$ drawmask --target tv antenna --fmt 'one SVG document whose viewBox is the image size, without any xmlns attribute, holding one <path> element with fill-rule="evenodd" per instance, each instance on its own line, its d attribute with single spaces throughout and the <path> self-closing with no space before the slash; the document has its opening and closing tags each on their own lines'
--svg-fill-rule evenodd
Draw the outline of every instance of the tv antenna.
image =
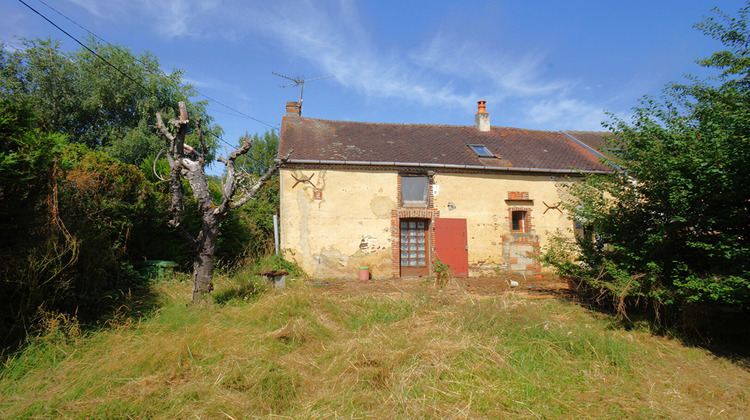
<svg viewBox="0 0 750 420">
<path fill-rule="evenodd" d="M 283 75 L 275 72 L 270 72 L 273 74 L 278 76 L 292 81 L 292 83 L 288 83 L 280 86 L 281 87 L 295 86 L 300 86 L 300 98 L 299 102 L 300 106 L 300 112 L 302 108 L 303 96 L 304 83 L 306 82 L 323 79 L 331 77 L 335 77 L 335 75 L 330 75 L 313 78 L 308 79 L 304 79 L 304 75 L 294 78 Z"/>
</svg>

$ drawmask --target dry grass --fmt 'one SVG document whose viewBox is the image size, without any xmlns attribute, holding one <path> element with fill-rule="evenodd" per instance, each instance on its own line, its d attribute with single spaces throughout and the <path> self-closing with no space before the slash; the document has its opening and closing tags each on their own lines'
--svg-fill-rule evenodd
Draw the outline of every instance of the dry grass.
<svg viewBox="0 0 750 420">
<path fill-rule="evenodd" d="M 510 294 L 479 299 L 466 295 L 437 293 L 429 288 L 396 296 L 337 293 L 295 284 L 282 293 L 269 291 L 253 301 L 233 301 L 207 308 L 186 307 L 189 284 L 170 280 L 159 285 L 161 308 L 145 319 L 82 335 L 69 325 L 75 320 L 55 319 L 48 333 L 6 363 L 0 376 L 0 417 L 7 418 L 366 418 L 473 418 L 534 417 L 557 418 L 741 418 L 750 416 L 750 373 L 737 364 L 646 332 L 618 330 L 610 319 L 555 299 L 533 300 Z"/>
</svg>

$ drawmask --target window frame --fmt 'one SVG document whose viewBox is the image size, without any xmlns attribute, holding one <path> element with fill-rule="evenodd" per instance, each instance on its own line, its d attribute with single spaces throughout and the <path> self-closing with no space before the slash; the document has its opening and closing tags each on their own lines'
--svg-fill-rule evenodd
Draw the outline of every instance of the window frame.
<svg viewBox="0 0 750 420">
<path fill-rule="evenodd" d="M 510 221 L 510 228 L 511 232 L 516 233 L 524 233 L 528 232 L 529 222 L 529 211 L 524 209 L 519 209 L 517 210 L 511 210 Z M 523 215 L 518 219 L 514 216 L 517 214 Z M 516 220 L 518 223 L 518 228 L 516 228 Z"/>
<path fill-rule="evenodd" d="M 404 207 L 426 207 L 429 201 L 430 187 L 430 181 L 429 176 L 423 175 L 401 175 L 400 179 L 401 185 L 401 202 Z M 412 193 L 411 189 L 417 185 L 408 186 L 409 182 L 405 179 L 418 179 L 424 181 L 424 198 L 419 200 L 411 200 L 407 198 L 407 191 Z"/>
</svg>

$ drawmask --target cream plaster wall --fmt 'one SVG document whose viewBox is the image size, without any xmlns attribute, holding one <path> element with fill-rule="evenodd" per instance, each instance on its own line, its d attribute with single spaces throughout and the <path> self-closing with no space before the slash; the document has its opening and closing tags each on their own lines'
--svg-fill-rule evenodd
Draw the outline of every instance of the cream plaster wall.
<svg viewBox="0 0 750 420">
<path fill-rule="evenodd" d="M 356 278 L 358 266 L 370 266 L 374 278 L 392 277 L 391 252 L 391 211 L 397 207 L 397 192 L 398 174 L 370 171 L 303 169 L 282 169 L 280 173 L 281 201 L 280 216 L 281 246 L 287 258 L 295 260 L 309 275 L 318 278 Z M 440 211 L 440 217 L 466 219 L 470 275 L 480 275 L 509 262 L 503 260 L 503 237 L 510 232 L 509 207 L 530 207 L 534 234 L 538 235 L 541 248 L 547 245 L 549 234 L 557 230 L 570 235 L 574 224 L 558 210 L 548 209 L 543 202 L 553 206 L 560 202 L 558 183 L 567 182 L 565 177 L 552 177 L 548 175 L 513 175 L 504 173 L 487 175 L 442 174 L 438 172 L 433 179 L 438 194 L 433 196 L 435 209 Z M 508 191 L 526 191 L 532 202 L 507 202 Z M 322 191 L 322 200 L 315 199 L 313 185 L 296 181 L 313 175 L 311 182 Z M 456 206 L 452 211 L 449 207 L 449 202 Z"/>
<path fill-rule="evenodd" d="M 350 278 L 358 276 L 358 266 L 369 266 L 373 277 L 391 277 L 391 211 L 396 205 L 398 177 L 396 173 L 369 172 L 346 170 L 301 170 L 281 169 L 280 174 L 280 193 L 281 197 L 280 218 L 280 245 L 287 258 L 295 260 L 309 275 L 318 278 Z M 321 190 L 322 200 L 314 199 L 314 187 L 308 183 L 295 184 L 297 179 L 307 178 L 312 175 L 312 184 Z"/>
<path fill-rule="evenodd" d="M 539 235 L 539 241 L 542 248 L 548 244 L 550 234 L 557 230 L 567 235 L 572 235 L 573 222 L 557 209 L 547 209 L 546 203 L 552 206 L 557 205 L 560 201 L 558 184 L 568 182 L 565 177 L 545 175 L 514 175 L 510 174 L 482 175 L 439 174 L 434 175 L 434 184 L 438 185 L 438 193 L 434 198 L 435 209 L 439 210 L 441 218 L 462 218 L 467 220 L 468 257 L 471 274 L 477 275 L 481 267 L 491 268 L 509 262 L 503 260 L 503 236 L 510 234 L 509 207 L 527 207 L 531 209 L 532 234 Z M 528 192 L 531 201 L 507 201 L 509 191 L 519 191 Z M 455 208 L 451 210 L 448 203 L 452 203 Z"/>
</svg>

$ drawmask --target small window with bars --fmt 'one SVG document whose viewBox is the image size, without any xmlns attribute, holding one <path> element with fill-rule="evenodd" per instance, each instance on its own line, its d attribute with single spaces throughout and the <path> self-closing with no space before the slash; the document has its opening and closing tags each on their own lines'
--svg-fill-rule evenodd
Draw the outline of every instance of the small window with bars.
<svg viewBox="0 0 750 420">
<path fill-rule="evenodd" d="M 427 222 L 423 220 L 402 220 L 400 223 L 400 240 L 401 266 L 416 267 L 423 267 L 427 266 L 427 237 L 426 233 L 427 229 Z"/>
</svg>

